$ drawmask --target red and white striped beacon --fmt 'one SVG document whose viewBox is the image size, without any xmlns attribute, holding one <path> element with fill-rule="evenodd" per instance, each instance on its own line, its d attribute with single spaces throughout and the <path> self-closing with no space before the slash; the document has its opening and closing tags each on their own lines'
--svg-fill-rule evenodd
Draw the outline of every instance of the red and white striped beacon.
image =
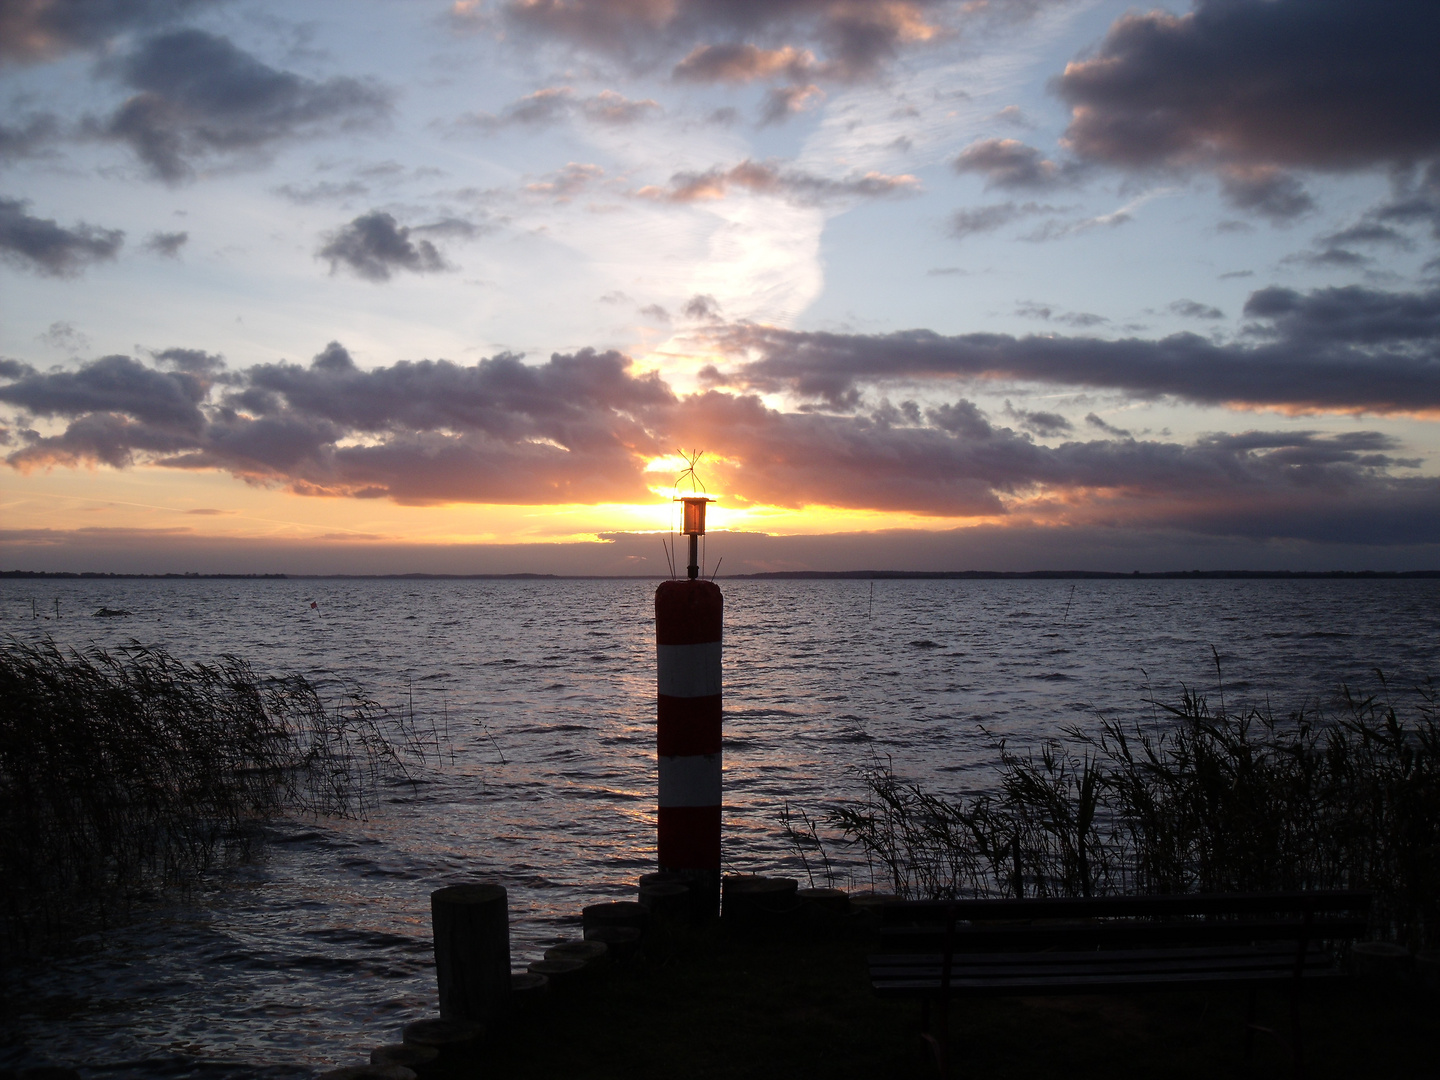
<svg viewBox="0 0 1440 1080">
<path fill-rule="evenodd" d="M 657 715 L 658 789 L 658 862 L 661 870 L 678 872 L 689 882 L 698 910 L 713 915 L 718 910 L 721 862 L 722 763 L 721 754 L 723 597 L 718 586 L 699 577 L 697 541 L 705 532 L 706 495 L 693 494 L 679 498 L 684 508 L 682 533 L 690 538 L 688 577 L 662 582 L 655 595 L 658 674 Z"/>
</svg>

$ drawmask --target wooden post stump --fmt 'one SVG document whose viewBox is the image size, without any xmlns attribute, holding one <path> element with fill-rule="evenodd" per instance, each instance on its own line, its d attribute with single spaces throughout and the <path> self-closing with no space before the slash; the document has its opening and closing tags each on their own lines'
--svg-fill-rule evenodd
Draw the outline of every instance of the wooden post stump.
<svg viewBox="0 0 1440 1080">
<path fill-rule="evenodd" d="M 507 893 L 503 886 L 488 884 L 462 884 L 439 889 L 431 894 L 432 920 L 441 1017 L 446 1020 L 486 1021 L 501 1015 L 507 1007 L 510 990 L 510 961 Z"/>
<path fill-rule="evenodd" d="M 621 926 L 596 926 L 585 930 L 585 941 L 606 943 L 611 955 L 617 963 L 624 963 L 633 957 L 639 950 L 642 936 L 641 931 L 633 927 Z"/>
<path fill-rule="evenodd" d="M 631 927 L 644 934 L 649 913 L 639 903 L 631 901 L 616 901 L 585 906 L 582 910 L 582 921 L 585 938 L 590 939 L 592 930 L 604 927 Z"/>
<path fill-rule="evenodd" d="M 485 1030 L 484 1025 L 475 1021 L 449 1021 L 442 1019 L 426 1019 L 407 1024 L 402 1029 L 403 1044 L 433 1048 L 438 1053 L 438 1063 L 451 1064 L 470 1058 L 479 1047 Z"/>
<path fill-rule="evenodd" d="M 529 974 L 543 975 L 549 982 L 552 996 L 561 999 L 567 999 L 576 992 L 587 980 L 587 965 L 584 961 L 569 959 L 544 959 L 531 962 L 528 967 Z"/>
<path fill-rule="evenodd" d="M 580 960 L 597 971 L 609 965 L 609 946 L 602 941 L 592 940 L 563 942 L 546 950 L 543 955 L 545 960 Z"/>
<path fill-rule="evenodd" d="M 365 1065 L 343 1067 L 320 1074 L 317 1080 L 417 1080 L 417 1074 L 413 1069 L 398 1065 L 379 1065 L 367 1064 Z"/>
<path fill-rule="evenodd" d="M 722 919 L 727 926 L 749 931 L 777 927 L 797 909 L 798 882 L 793 879 L 737 875 L 724 878 Z"/>
<path fill-rule="evenodd" d="M 370 1056 L 370 1064 L 376 1066 L 399 1065 L 420 1072 L 435 1063 L 439 1056 L 439 1052 L 435 1048 L 416 1044 L 388 1044 L 373 1049 Z"/>
<path fill-rule="evenodd" d="M 526 1016 L 540 1007 L 549 994 L 549 980 L 545 975 L 527 972 L 513 972 L 511 976 L 512 992 L 511 1003 L 513 1012 L 519 1016 Z"/>
<path fill-rule="evenodd" d="M 639 891 L 639 903 L 649 912 L 651 925 L 673 927 L 681 926 L 695 920 L 696 914 L 692 900 L 692 893 L 688 885 L 677 882 L 657 882 L 641 885 Z"/>
</svg>

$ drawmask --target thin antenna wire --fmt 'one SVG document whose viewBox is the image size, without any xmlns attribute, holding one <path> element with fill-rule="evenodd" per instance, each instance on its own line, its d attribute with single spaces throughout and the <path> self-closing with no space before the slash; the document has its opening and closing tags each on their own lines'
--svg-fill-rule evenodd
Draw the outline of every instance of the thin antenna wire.
<svg viewBox="0 0 1440 1080">
<path fill-rule="evenodd" d="M 692 494 L 698 490 L 708 494 L 708 490 L 695 471 L 699 461 L 704 457 L 704 451 L 694 450 L 687 454 L 684 450 L 677 449 L 677 453 L 687 464 L 687 468 L 680 473 L 675 483 L 677 494 L 680 485 L 688 476 L 691 482 Z"/>
</svg>

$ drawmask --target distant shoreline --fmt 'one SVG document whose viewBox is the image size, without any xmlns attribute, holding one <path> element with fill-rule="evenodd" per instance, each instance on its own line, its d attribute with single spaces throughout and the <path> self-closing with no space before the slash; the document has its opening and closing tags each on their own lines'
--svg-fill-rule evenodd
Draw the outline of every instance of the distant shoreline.
<svg viewBox="0 0 1440 1080">
<path fill-rule="evenodd" d="M 1440 579 L 1440 569 L 1405 571 L 1323 571 L 1237 570 L 1126 572 L 1076 570 L 1002 571 L 904 571 L 882 570 L 818 571 L 781 571 L 720 576 L 719 580 L 1350 580 Z M 530 573 L 494 574 L 343 574 L 129 573 L 26 571 L 0 571 L 0 580 L 462 580 L 540 581 L 551 580 L 664 580 L 666 575 L 573 575 Z"/>
</svg>

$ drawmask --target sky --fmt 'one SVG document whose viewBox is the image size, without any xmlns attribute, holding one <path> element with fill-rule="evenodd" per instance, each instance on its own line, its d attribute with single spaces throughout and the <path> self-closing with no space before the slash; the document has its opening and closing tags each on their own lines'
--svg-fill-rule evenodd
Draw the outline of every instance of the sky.
<svg viewBox="0 0 1440 1080">
<path fill-rule="evenodd" d="M 706 562 L 722 574 L 782 570 L 1435 569 L 1440 563 L 1440 8 L 1433 0 L 1199 0 L 1150 8 L 1079 0 L 0 0 L 0 569 L 123 572 L 664 574 L 682 452 L 705 451 L 697 472 L 711 497 Z"/>
</svg>

